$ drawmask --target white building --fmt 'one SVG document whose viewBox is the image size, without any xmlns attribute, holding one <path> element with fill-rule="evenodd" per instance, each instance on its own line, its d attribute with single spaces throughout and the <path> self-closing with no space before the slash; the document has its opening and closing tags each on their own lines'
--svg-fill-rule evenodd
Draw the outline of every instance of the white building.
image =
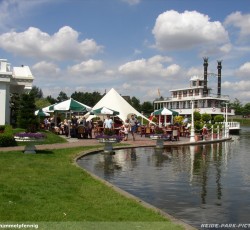
<svg viewBox="0 0 250 230">
<path fill-rule="evenodd" d="M 32 89 L 32 85 L 34 78 L 28 66 L 15 67 L 11 68 L 10 62 L 9 64 L 6 59 L 0 59 L 0 125 L 9 124 L 10 124 L 10 103 L 11 95 L 12 93 L 16 93 L 20 94 L 24 92 L 28 92 Z"/>
</svg>

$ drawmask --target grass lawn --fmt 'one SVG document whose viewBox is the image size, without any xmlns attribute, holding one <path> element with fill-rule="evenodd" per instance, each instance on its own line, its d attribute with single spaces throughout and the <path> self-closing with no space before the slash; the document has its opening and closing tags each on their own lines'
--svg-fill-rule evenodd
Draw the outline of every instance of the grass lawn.
<svg viewBox="0 0 250 230">
<path fill-rule="evenodd" d="M 0 152 L 0 224 L 5 222 L 18 223 L 30 222 L 39 224 L 39 229 L 54 229 L 56 226 L 40 228 L 42 224 L 55 223 L 57 227 L 62 222 L 66 229 L 70 229 L 69 226 L 76 225 L 71 229 L 84 229 L 83 226 L 97 224 L 103 228 L 84 228 L 87 229 L 109 229 L 113 222 L 117 225 L 112 229 L 136 229 L 128 226 L 140 223 L 139 229 L 155 229 L 156 224 L 158 229 L 183 229 L 182 227 L 175 225 L 167 220 L 159 214 L 149 209 L 143 207 L 134 201 L 124 197 L 100 182 L 94 179 L 81 169 L 77 167 L 73 164 L 73 159 L 78 153 L 92 147 L 78 147 L 78 148 L 55 150 L 46 150 L 37 151 L 37 154 L 24 154 L 20 151 L 6 152 Z"/>
</svg>

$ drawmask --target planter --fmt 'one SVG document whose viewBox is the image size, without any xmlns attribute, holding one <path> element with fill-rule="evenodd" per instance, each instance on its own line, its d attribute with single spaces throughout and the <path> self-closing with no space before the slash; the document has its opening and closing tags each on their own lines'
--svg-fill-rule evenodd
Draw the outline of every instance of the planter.
<svg viewBox="0 0 250 230">
<path fill-rule="evenodd" d="M 112 153 L 113 151 L 113 143 L 118 143 L 119 141 L 115 138 L 100 138 L 98 139 L 99 143 L 104 143 L 104 152 L 108 153 Z"/>
<path fill-rule="evenodd" d="M 35 145 L 40 142 L 44 141 L 45 137 L 45 135 L 40 133 L 19 133 L 14 136 L 14 137 L 16 141 L 21 142 L 26 142 L 26 145 L 24 149 L 24 153 L 32 154 L 36 153 L 36 149 Z"/>
<path fill-rule="evenodd" d="M 195 133 L 195 142 L 198 142 L 199 140 L 199 135 L 196 135 Z"/>
<path fill-rule="evenodd" d="M 30 139 L 28 142 L 26 139 L 27 143 L 24 149 L 24 153 L 29 154 L 34 154 L 36 153 L 36 149 L 35 145 L 39 143 L 40 142 L 44 141 L 44 138 L 39 138 L 41 139 Z"/>
</svg>

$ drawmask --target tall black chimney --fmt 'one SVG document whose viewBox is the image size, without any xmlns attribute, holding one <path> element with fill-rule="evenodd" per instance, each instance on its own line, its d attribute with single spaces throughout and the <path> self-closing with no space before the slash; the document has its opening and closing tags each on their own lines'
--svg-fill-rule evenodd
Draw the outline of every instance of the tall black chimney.
<svg viewBox="0 0 250 230">
<path fill-rule="evenodd" d="M 221 95 L 221 74 L 222 64 L 221 66 L 222 62 L 223 61 L 217 61 L 218 65 L 217 64 L 218 74 L 218 81 L 217 96 L 220 97 Z"/>
<path fill-rule="evenodd" d="M 208 92 L 207 89 L 207 75 L 208 61 L 208 57 L 204 57 L 203 59 L 204 61 L 204 65 L 203 63 L 204 69 L 204 82 L 203 95 L 205 95 L 206 96 Z"/>
</svg>

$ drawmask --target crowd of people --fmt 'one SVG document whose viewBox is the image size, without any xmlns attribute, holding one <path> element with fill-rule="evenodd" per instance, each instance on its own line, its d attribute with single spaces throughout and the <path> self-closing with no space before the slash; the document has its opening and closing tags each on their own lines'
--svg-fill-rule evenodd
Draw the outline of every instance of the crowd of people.
<svg viewBox="0 0 250 230">
<path fill-rule="evenodd" d="M 153 123 L 146 126 L 141 125 L 139 121 L 133 113 L 129 118 L 127 118 L 124 122 L 117 117 L 112 117 L 108 114 L 103 120 L 99 117 L 93 121 L 94 120 L 88 120 L 83 116 L 76 117 L 74 114 L 69 121 L 67 118 L 61 121 L 60 117 L 57 117 L 55 122 L 55 117 L 47 118 L 44 119 L 44 128 L 50 130 L 57 134 L 65 135 L 67 137 L 78 138 L 80 139 L 95 138 L 96 135 L 100 135 L 105 134 L 105 130 L 110 130 L 116 135 L 122 136 L 123 140 L 127 142 L 131 133 L 131 138 L 134 142 L 136 139 L 136 133 L 140 133 L 142 137 L 142 135 L 150 134 L 154 134 L 156 130 L 159 126 Z M 175 140 L 179 140 L 179 136 L 189 136 L 189 123 L 187 123 L 186 126 L 181 126 L 169 125 L 166 127 L 160 126 L 166 135 L 170 132 L 173 137 L 173 133 L 177 133 L 175 139 Z M 206 131 L 204 130 L 204 136 Z"/>
<path fill-rule="evenodd" d="M 65 119 L 61 120 L 60 116 L 56 117 L 53 116 L 49 118 L 45 118 L 42 125 L 43 129 L 49 130 L 57 134 L 61 135 L 65 135 L 66 137 L 79 138 L 91 138 L 98 134 L 103 134 L 104 130 L 107 129 L 113 130 L 115 134 L 123 136 L 123 140 L 127 142 L 129 133 L 131 133 L 133 141 L 135 138 L 135 133 L 137 132 L 137 128 L 140 124 L 134 114 L 124 122 L 119 119 L 115 118 L 111 118 L 108 114 L 104 120 L 99 119 L 93 122 L 92 120 L 86 120 L 85 116 L 77 117 L 74 114 L 71 119 Z"/>
</svg>

